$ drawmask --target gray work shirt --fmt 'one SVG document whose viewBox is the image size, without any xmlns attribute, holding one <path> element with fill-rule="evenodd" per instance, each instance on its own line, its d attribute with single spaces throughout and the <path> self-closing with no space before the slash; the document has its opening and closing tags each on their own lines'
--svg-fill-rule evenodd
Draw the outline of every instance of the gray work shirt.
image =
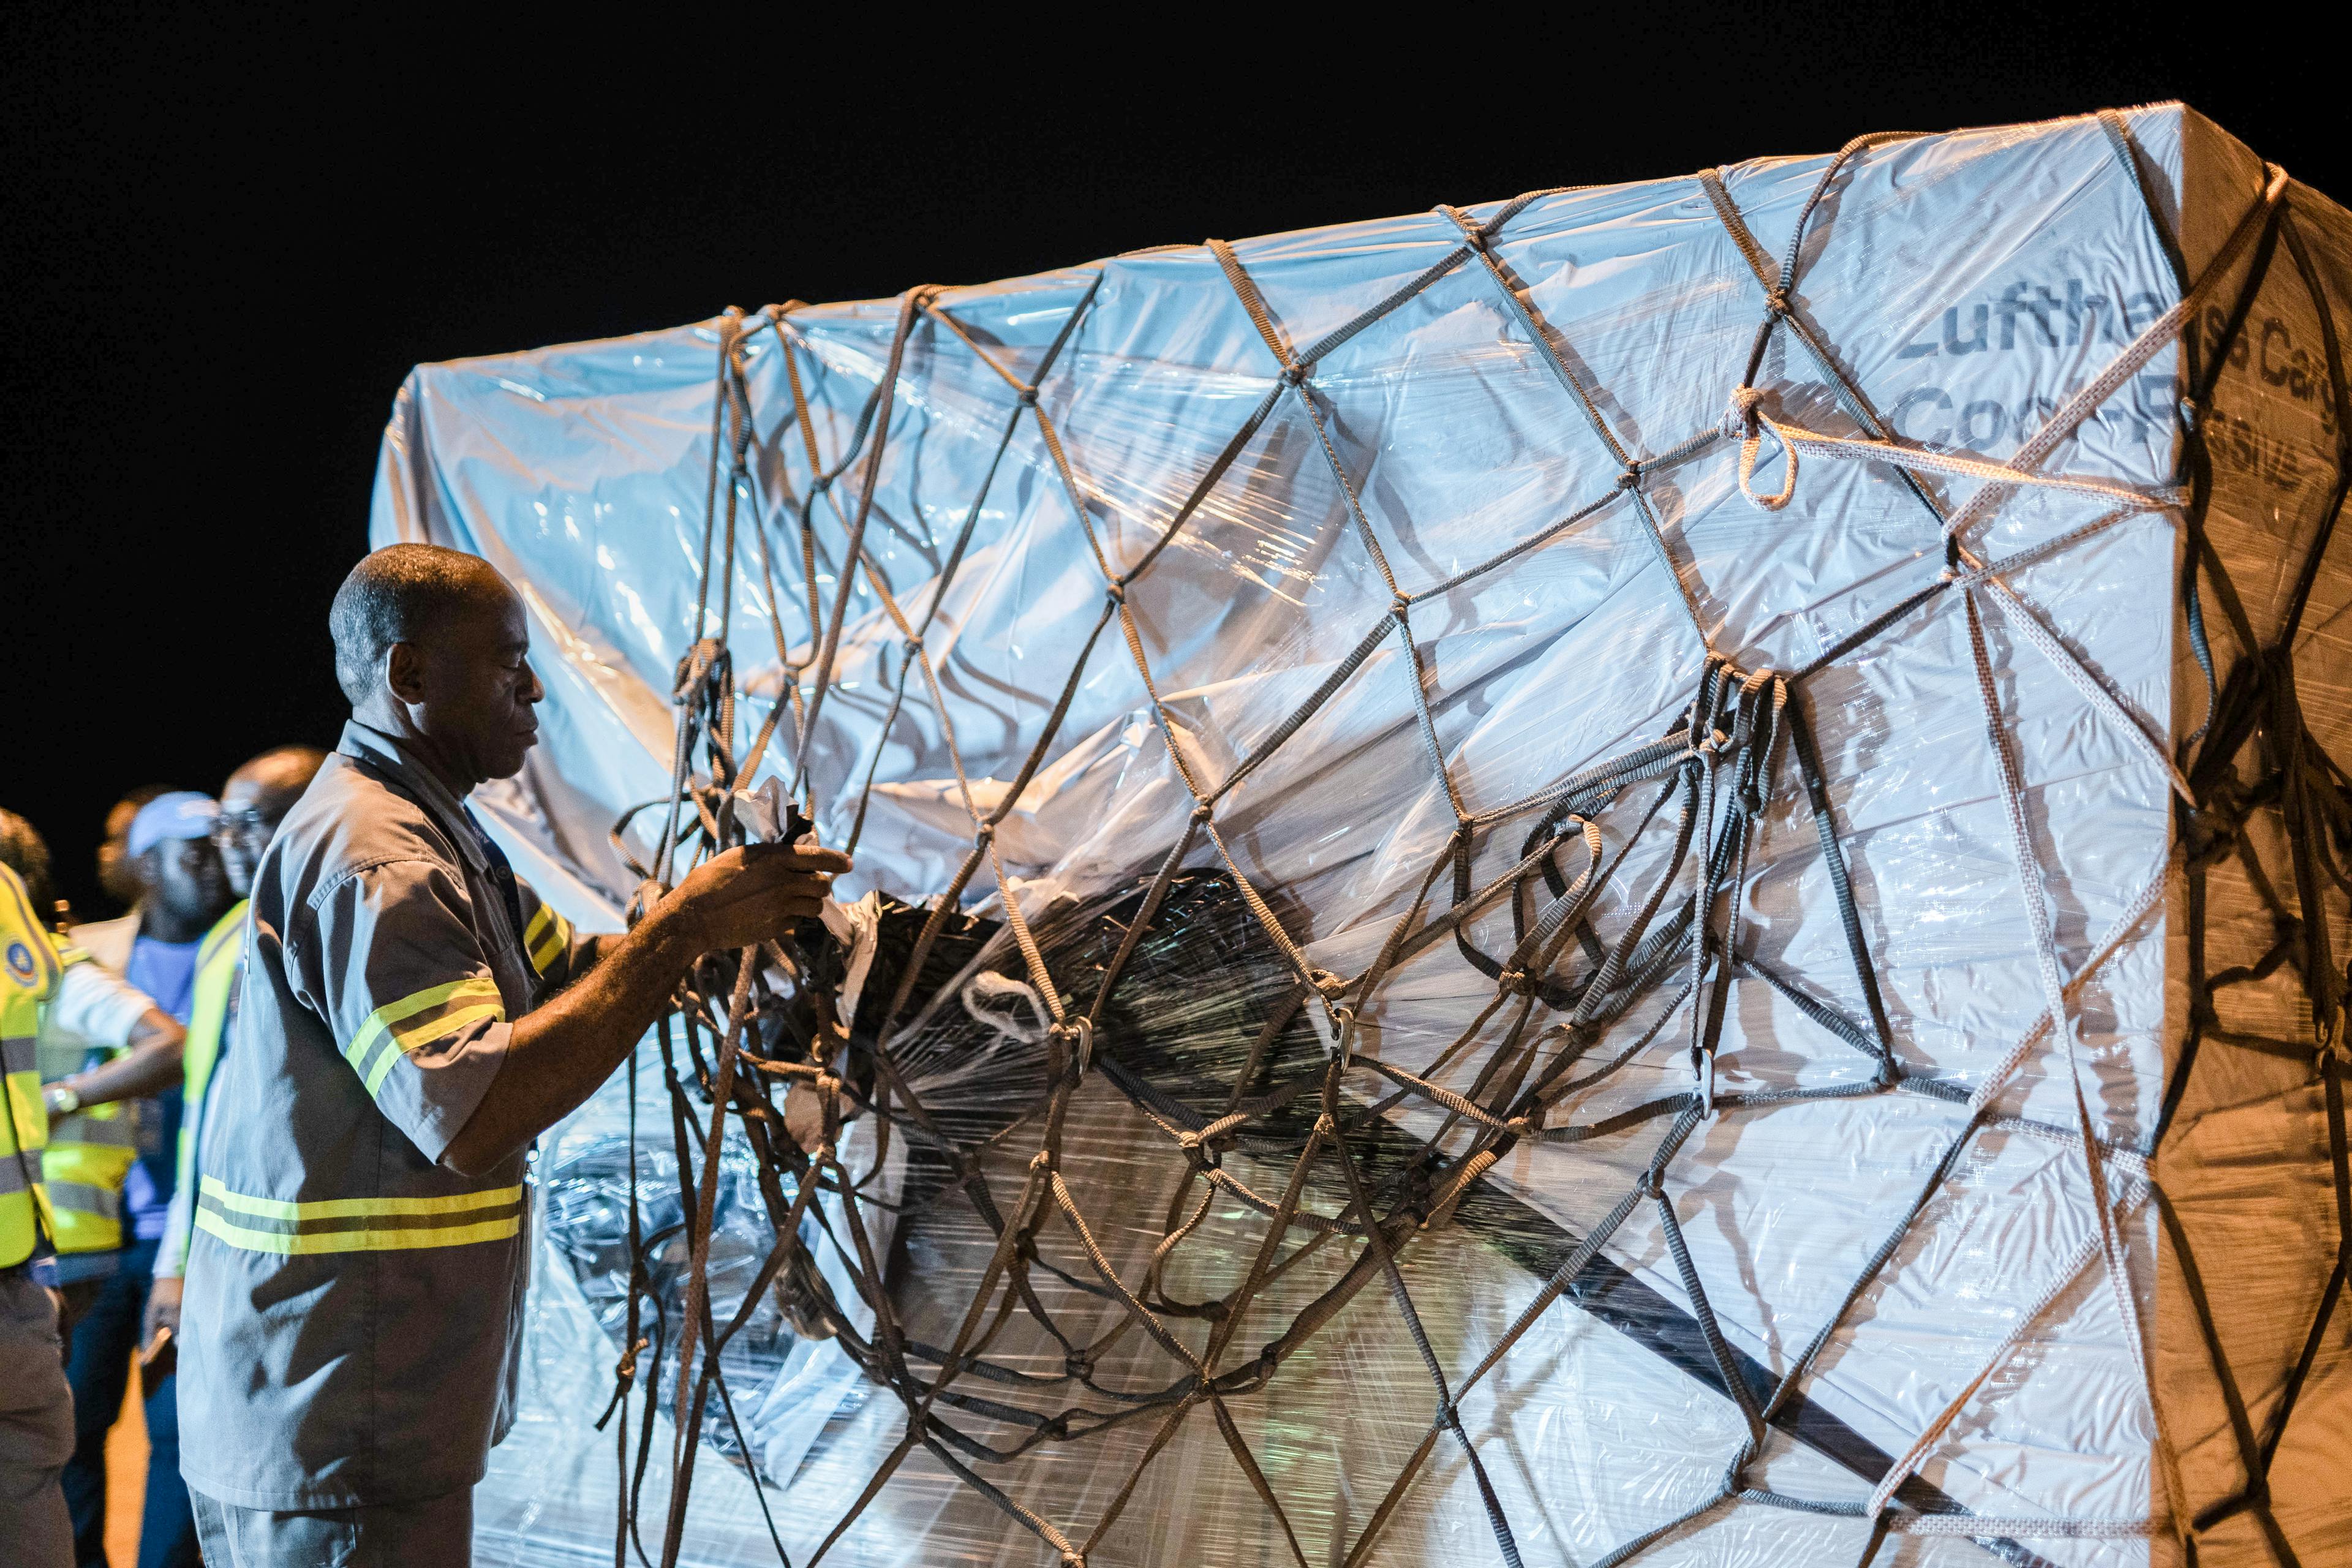
<svg viewBox="0 0 2352 1568">
<path fill-rule="evenodd" d="M 477 1179 L 436 1163 L 499 1073 L 514 1021 L 570 977 L 575 948 L 569 926 L 515 878 L 451 793 L 386 736 L 355 721 L 270 844 L 256 876 L 235 1034 L 210 1088 L 185 1290 L 179 1387 L 183 1475 L 190 1486 L 226 1504 L 283 1511 L 421 1500 L 475 1484 L 511 1418 L 529 1241 L 522 1155 Z"/>
</svg>

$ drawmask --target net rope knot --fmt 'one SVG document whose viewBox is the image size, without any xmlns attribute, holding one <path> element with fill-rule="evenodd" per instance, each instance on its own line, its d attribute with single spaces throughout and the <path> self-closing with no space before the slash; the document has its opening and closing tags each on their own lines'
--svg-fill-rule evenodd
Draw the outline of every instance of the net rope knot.
<svg viewBox="0 0 2352 1568">
<path fill-rule="evenodd" d="M 1725 436 L 1736 437 L 1747 433 L 1751 434 L 1757 429 L 1759 416 L 1759 408 L 1764 395 L 1762 390 L 1748 384 L 1735 387 L 1731 393 L 1722 430 Z"/>
<path fill-rule="evenodd" d="M 721 639 L 705 637 L 694 643 L 677 662 L 674 674 L 673 701 L 682 706 L 693 702 L 705 686 L 710 684 L 714 677 L 730 671 L 727 649 Z"/>
<path fill-rule="evenodd" d="M 1220 1168 L 1222 1163 L 1219 1151 L 1210 1144 L 1204 1131 L 1179 1131 L 1177 1141 L 1193 1169 L 1204 1173 L 1213 1168 Z"/>
<path fill-rule="evenodd" d="M 1797 447 L 1759 408 L 1763 395 L 1757 387 L 1743 385 L 1734 390 L 1731 411 L 1738 420 L 1737 429 L 1727 427 L 1726 434 L 1741 437 L 1737 482 L 1743 496 L 1760 510 L 1776 512 L 1785 508 L 1793 497 L 1799 468 Z M 1763 433 L 1769 428 L 1783 455 L 1786 469 L 1782 488 L 1777 492 L 1759 492 L 1753 484 L 1754 471 L 1761 450 Z"/>
</svg>

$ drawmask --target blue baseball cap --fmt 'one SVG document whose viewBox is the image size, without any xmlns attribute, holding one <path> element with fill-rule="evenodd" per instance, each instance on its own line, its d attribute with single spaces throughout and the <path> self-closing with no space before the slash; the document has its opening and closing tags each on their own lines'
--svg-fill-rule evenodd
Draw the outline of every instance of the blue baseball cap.
<svg viewBox="0 0 2352 1568">
<path fill-rule="evenodd" d="M 133 818 L 127 836 L 126 855 L 137 857 L 157 844 L 169 840 L 209 839 L 218 815 L 217 801 L 194 792 L 174 792 L 160 795 L 141 808 Z"/>
</svg>

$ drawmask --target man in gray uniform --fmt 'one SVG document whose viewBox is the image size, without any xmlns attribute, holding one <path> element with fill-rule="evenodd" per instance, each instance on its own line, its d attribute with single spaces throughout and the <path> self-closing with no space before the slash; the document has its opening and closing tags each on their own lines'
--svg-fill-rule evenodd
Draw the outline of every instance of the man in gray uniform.
<svg viewBox="0 0 2352 1568">
<path fill-rule="evenodd" d="M 699 867 L 624 936 L 578 937 L 520 881 L 462 804 L 475 784 L 520 771 L 543 691 L 530 666 L 524 608 L 506 581 L 480 559 L 431 546 L 398 544 L 366 557 L 339 591 L 331 612 L 338 679 L 354 709 L 339 747 L 279 830 L 256 876 L 236 1037 L 215 1082 L 202 1147 L 180 1374 L 184 1464 L 207 1563 L 217 1568 L 320 1563 L 460 1568 L 470 1560 L 471 1489 L 510 1418 L 527 1263 L 524 1155 L 533 1139 L 585 1099 L 634 1048 L 696 955 L 771 938 L 817 910 L 841 854 L 769 845 L 728 851 Z"/>
</svg>

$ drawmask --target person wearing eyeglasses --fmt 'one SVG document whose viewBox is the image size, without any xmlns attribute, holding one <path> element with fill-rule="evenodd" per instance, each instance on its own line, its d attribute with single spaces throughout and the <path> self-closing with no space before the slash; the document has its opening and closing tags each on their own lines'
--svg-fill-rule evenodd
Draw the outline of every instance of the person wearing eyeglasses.
<svg viewBox="0 0 2352 1568">
<path fill-rule="evenodd" d="M 301 797 L 327 757 L 315 746 L 286 745 L 263 752 L 236 768 L 224 785 L 212 837 L 236 901 L 199 945 L 184 1065 L 184 1110 L 179 1143 L 177 1178 L 166 1226 L 156 1258 L 142 1333 L 143 1357 L 151 1367 L 168 1368 L 173 1359 L 180 1323 L 185 1261 L 194 1226 L 199 1144 L 212 1075 L 233 1032 L 245 957 L 245 931 L 255 872 L 278 826 Z"/>
</svg>

